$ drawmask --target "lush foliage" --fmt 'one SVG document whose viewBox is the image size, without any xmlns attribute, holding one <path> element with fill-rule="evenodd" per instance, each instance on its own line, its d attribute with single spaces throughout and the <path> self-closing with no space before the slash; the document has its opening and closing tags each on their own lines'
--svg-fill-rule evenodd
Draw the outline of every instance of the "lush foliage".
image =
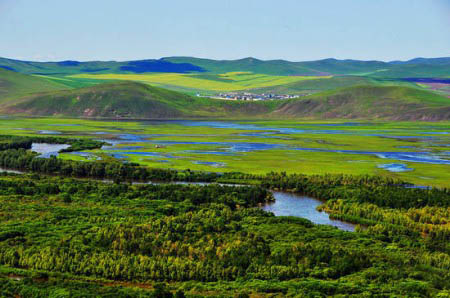
<svg viewBox="0 0 450 298">
<path fill-rule="evenodd" d="M 449 244 L 450 194 L 448 189 L 416 189 L 401 180 L 374 176 L 330 175 L 290 175 L 283 173 L 256 175 L 237 173 L 216 174 L 201 172 L 150 169 L 135 164 L 103 161 L 89 162 L 66 161 L 55 158 L 40 158 L 26 149 L 36 140 L 60 143 L 60 138 L 4 137 L 0 143 L 5 145 L 0 154 L 0 166 L 36 172 L 32 174 L 0 174 L 0 291 L 7 296 L 16 295 L 42 297 L 71 295 L 180 297 L 184 296 L 270 294 L 314 296 L 426 296 L 448 295 L 450 290 L 450 249 Z M 326 200 L 321 207 L 335 217 L 360 224 L 355 233 L 341 231 L 331 227 L 314 225 L 306 219 L 291 217 L 277 217 L 256 207 L 273 200 L 269 188 L 305 194 Z M 250 183 L 256 186 L 241 186 L 131 183 L 132 180 L 189 181 L 212 181 Z M 108 178 L 117 183 L 69 178 L 64 176 Z M 36 173 L 52 174 L 57 176 L 42 176 Z"/>
<path fill-rule="evenodd" d="M 66 281 L 78 277 L 93 278 L 94 283 L 103 279 L 144 285 L 151 281 L 175 282 L 171 287 L 173 293 L 180 288 L 195 293 L 197 284 L 209 282 L 216 293 L 230 294 L 218 285 L 230 284 L 232 291 L 294 293 L 312 293 L 326 295 L 369 293 L 383 295 L 388 294 L 430 296 L 449 289 L 449 259 L 447 254 L 421 244 L 421 240 L 399 235 L 395 238 L 381 237 L 368 232 L 350 233 L 323 226 L 315 226 L 306 220 L 294 218 L 277 218 L 270 214 L 252 207 L 271 199 L 270 193 L 260 187 L 232 187 L 213 184 L 205 186 L 185 185 L 138 185 L 114 184 L 58 178 L 49 178 L 33 175 L 28 177 L 8 176 L 0 177 L 0 200 L 2 208 L 0 243 L 0 263 L 8 268 L 19 268 L 42 273 L 17 282 L 11 280 L 2 287 L 11 292 L 25 291 L 26 287 L 39 287 L 37 282 L 52 284 L 67 290 L 72 288 L 69 282 L 61 282 L 61 274 L 66 274 Z M 104 287 L 90 287 L 92 292 L 107 293 Z M 268 281 L 264 286 L 251 283 L 255 280 Z M 242 281 L 246 282 L 246 287 L 238 286 Z M 282 282 L 275 287 L 273 280 Z M 55 289 L 47 286 L 46 291 Z"/>
</svg>

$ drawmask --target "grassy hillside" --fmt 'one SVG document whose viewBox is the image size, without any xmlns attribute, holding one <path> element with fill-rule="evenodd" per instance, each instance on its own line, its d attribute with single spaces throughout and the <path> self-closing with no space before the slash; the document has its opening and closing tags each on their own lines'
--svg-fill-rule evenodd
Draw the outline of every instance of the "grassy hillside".
<svg viewBox="0 0 450 298">
<path fill-rule="evenodd" d="M 230 72 L 221 74 L 205 73 L 179 74 L 175 73 L 131 74 L 82 74 L 67 76 L 63 79 L 71 80 L 75 82 L 96 82 L 119 81 L 123 80 L 141 82 L 168 89 L 193 95 L 199 93 L 203 95 L 216 95 L 221 92 L 241 92 L 264 93 L 287 94 L 299 94 L 316 93 L 322 91 L 345 87 L 360 85 L 391 85 L 415 87 L 421 89 L 428 89 L 426 85 L 415 82 L 400 79 L 384 78 L 380 78 L 365 76 L 282 76 L 262 74 L 247 72 Z"/>
<path fill-rule="evenodd" d="M 357 118 L 374 119 L 381 118 L 395 120 L 446 120 L 450 119 L 450 100 L 446 97 L 429 92 L 407 87 L 391 86 L 358 86 L 341 89 L 328 91 L 297 100 L 293 100 L 285 102 L 279 106 L 273 115 L 296 117 L 306 117 L 327 119 L 328 118 Z"/>
<path fill-rule="evenodd" d="M 52 92 L 24 97 L 16 103 L 2 109 L 3 113 L 12 114 L 90 117 L 144 118 L 177 118 L 200 117 L 218 117 L 234 115 L 260 115 L 275 110 L 276 102 L 268 102 L 261 104 L 255 104 L 251 102 L 231 102 L 206 98 L 196 97 L 160 88 L 132 82 L 121 82 L 119 83 L 103 84 L 80 89 Z"/>
<path fill-rule="evenodd" d="M 73 90 L 50 92 L 43 94 L 27 96 L 0 110 L 4 114 L 44 115 L 80 117 L 148 118 L 234 118 L 238 119 L 257 118 L 313 118 L 317 119 L 342 118 L 388 119 L 409 120 L 450 120 L 450 100 L 445 97 L 432 93 L 411 88 L 394 86 L 359 86 L 323 92 L 319 94 L 288 101 L 266 101 L 262 102 L 230 101 L 196 97 L 160 88 L 133 82 L 118 82 L 109 84 L 104 84 Z"/>
<path fill-rule="evenodd" d="M 426 77 L 433 78 L 445 78 L 450 76 L 450 64 L 401 64 L 399 65 L 392 65 L 390 68 L 383 71 L 376 72 L 369 74 L 371 77 L 384 78 L 428 78 Z"/>
<path fill-rule="evenodd" d="M 34 76 L 26 75 L 19 73 L 0 68 L 0 103 L 29 94 L 33 93 L 66 89 L 70 88 L 69 87 L 61 83 L 45 78 Z"/>
<path fill-rule="evenodd" d="M 354 86 L 362 85 L 385 86 L 395 86 L 412 87 L 418 89 L 430 89 L 427 86 L 418 82 L 411 82 L 406 80 L 402 80 L 385 78 L 382 79 L 368 76 L 333 76 L 326 80 L 320 79 L 315 79 L 299 81 L 291 83 L 261 88 L 257 88 L 249 90 L 250 92 L 259 93 L 290 94 L 308 94 Z M 446 92 L 442 92 L 444 96 Z"/>
<path fill-rule="evenodd" d="M 214 93 L 224 91 L 236 91 L 273 86 L 278 86 L 301 81 L 330 79 L 330 76 L 322 76 L 318 77 L 312 76 L 280 76 L 261 74 L 246 72 L 230 72 L 232 73 L 214 74 L 188 74 L 166 73 L 144 74 L 86 74 L 74 75 L 69 78 L 75 79 L 122 80 L 135 81 L 159 86 L 172 89 L 175 86 L 192 90 L 197 90 L 201 92 L 206 92 L 211 91 Z"/>
<path fill-rule="evenodd" d="M 302 94 L 323 91 L 330 90 L 338 88 L 348 87 L 358 85 L 368 85 L 373 83 L 373 80 L 366 77 L 356 76 L 335 76 L 325 80 L 321 79 L 314 79 L 294 82 L 286 84 L 267 87 L 261 88 L 255 88 L 251 90 L 251 92 L 258 93 L 291 94 Z"/>
</svg>

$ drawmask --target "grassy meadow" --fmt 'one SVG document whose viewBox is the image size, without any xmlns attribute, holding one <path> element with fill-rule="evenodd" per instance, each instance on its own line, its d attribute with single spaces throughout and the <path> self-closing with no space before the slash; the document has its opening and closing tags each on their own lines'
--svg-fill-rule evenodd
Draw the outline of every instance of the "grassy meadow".
<svg viewBox="0 0 450 298">
<path fill-rule="evenodd" d="M 221 74 L 188 74 L 170 73 L 136 74 L 80 74 L 69 76 L 69 78 L 82 79 L 115 80 L 130 80 L 165 87 L 176 86 L 189 89 L 211 91 L 236 91 L 282 85 L 297 82 L 308 80 L 328 79 L 333 76 L 283 76 L 260 74 L 248 72 L 230 72 Z"/>
<path fill-rule="evenodd" d="M 82 156 L 69 153 L 60 154 L 60 158 L 78 160 L 91 160 L 101 158 L 106 160 L 115 159 L 111 155 L 118 153 L 128 161 L 139 163 L 150 167 L 199 170 L 215 172 L 238 172 L 261 174 L 273 171 L 285 171 L 289 173 L 322 174 L 326 173 L 373 174 L 402 179 L 420 185 L 448 187 L 450 179 L 449 165 L 413 162 L 378 157 L 374 154 L 349 154 L 340 152 L 306 151 L 294 148 L 306 148 L 322 150 L 353 150 L 375 152 L 428 152 L 446 157 L 450 138 L 448 134 L 448 122 L 429 123 L 405 122 L 379 122 L 363 123 L 353 126 L 342 126 L 343 121 L 264 121 L 240 122 L 246 125 L 255 125 L 260 129 L 242 129 L 230 127 L 222 128 L 202 126 L 188 126 L 180 122 L 99 121 L 74 119 L 24 118 L 6 118 L 0 120 L 0 134 L 29 135 L 56 134 L 60 136 L 114 140 L 120 140 L 119 135 L 129 134 L 140 137 L 118 145 L 112 150 L 91 150 L 89 156 Z M 247 144 L 264 144 L 272 149 L 231 152 L 226 148 Z M 391 163 L 400 163 L 413 170 L 402 172 L 391 172 L 378 166 Z M 292 128 L 304 131 L 301 133 L 282 133 L 271 134 L 275 128 Z"/>
<path fill-rule="evenodd" d="M 410 87 L 415 89 L 429 91 L 446 96 L 448 92 L 445 87 L 431 88 L 427 84 L 391 79 L 371 77 L 363 74 L 341 75 L 279 75 L 259 73 L 247 71 L 231 71 L 224 73 L 151 73 L 133 74 L 101 73 L 97 74 L 85 73 L 60 76 L 43 76 L 50 80 L 65 84 L 71 87 L 84 87 L 111 81 L 134 81 L 189 94 L 216 95 L 221 92 L 242 92 L 246 91 L 259 94 L 264 93 L 302 95 L 343 88 L 362 85 L 379 86 L 395 86 Z"/>
</svg>

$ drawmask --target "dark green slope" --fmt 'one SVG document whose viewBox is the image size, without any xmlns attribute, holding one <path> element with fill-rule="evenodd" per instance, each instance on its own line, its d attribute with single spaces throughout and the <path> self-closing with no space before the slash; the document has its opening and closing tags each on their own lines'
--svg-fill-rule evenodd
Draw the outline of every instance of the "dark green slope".
<svg viewBox="0 0 450 298">
<path fill-rule="evenodd" d="M 86 64 L 75 61 L 47 62 L 42 62 L 26 61 L 4 58 L 0 58 L 0 68 L 4 68 L 9 70 L 27 74 L 43 74 L 47 75 L 66 74 L 75 74 L 83 72 L 100 72 L 103 70 L 116 70 L 117 62 L 111 61 L 94 61 L 86 63 Z"/>
<path fill-rule="evenodd" d="M 0 58 L 0 68 L 28 74 L 55 75 L 63 75 L 85 73 L 134 73 L 157 72 L 187 73 L 190 72 L 201 72 L 204 70 L 197 66 L 185 63 L 173 63 L 159 59 L 154 59 L 118 62 L 116 61 L 92 61 L 86 62 L 72 61 L 46 62 L 42 62 L 24 61 L 5 58 Z"/>
<path fill-rule="evenodd" d="M 39 115 L 45 116 L 98 117 L 131 118 L 178 118 L 201 117 L 219 117 L 233 115 L 257 115 L 267 113 L 275 109 L 276 104 L 272 102 L 261 104 L 256 104 L 249 102 L 230 102 L 214 99 L 195 97 L 173 91 L 133 82 L 121 82 L 117 83 L 103 84 L 90 87 L 35 95 L 22 98 L 18 101 L 0 110 L 0 112 L 8 114 Z"/>
<path fill-rule="evenodd" d="M 358 86 L 329 91 L 310 96 L 300 99 L 287 101 L 280 105 L 272 114 L 274 116 L 280 116 L 297 118 L 307 117 L 324 119 L 331 118 L 352 118 L 375 119 L 406 120 L 423 120 L 427 121 L 450 120 L 450 100 L 446 97 L 429 92 L 407 87 L 391 86 Z"/>
<path fill-rule="evenodd" d="M 150 91 L 148 86 L 129 82 L 121 83 L 104 84 L 86 88 L 82 88 L 74 90 L 54 92 L 26 97 L 21 99 L 20 102 L 9 107 L 5 111 L 15 114 L 42 115 L 52 115 L 98 117 L 173 117 L 180 116 L 178 110 L 165 103 L 166 98 L 170 100 L 170 92 L 161 92 L 157 89 Z"/>
<path fill-rule="evenodd" d="M 59 90 L 66 89 L 70 89 L 63 84 L 41 77 L 27 75 L 15 72 L 0 68 L 0 104 L 9 100 L 28 94 L 40 92 Z"/>
</svg>

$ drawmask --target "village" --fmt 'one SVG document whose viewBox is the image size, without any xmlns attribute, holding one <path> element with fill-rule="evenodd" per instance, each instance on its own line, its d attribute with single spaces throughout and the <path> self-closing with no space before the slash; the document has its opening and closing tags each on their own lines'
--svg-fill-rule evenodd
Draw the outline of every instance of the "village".
<svg viewBox="0 0 450 298">
<path fill-rule="evenodd" d="M 221 93 L 217 95 L 213 96 L 208 96 L 211 98 L 227 100 L 236 100 L 251 101 L 272 100 L 289 99 L 296 98 L 307 95 L 309 94 L 305 94 L 299 95 L 279 94 L 267 93 L 257 94 L 246 92 L 229 92 L 225 93 Z"/>
</svg>

